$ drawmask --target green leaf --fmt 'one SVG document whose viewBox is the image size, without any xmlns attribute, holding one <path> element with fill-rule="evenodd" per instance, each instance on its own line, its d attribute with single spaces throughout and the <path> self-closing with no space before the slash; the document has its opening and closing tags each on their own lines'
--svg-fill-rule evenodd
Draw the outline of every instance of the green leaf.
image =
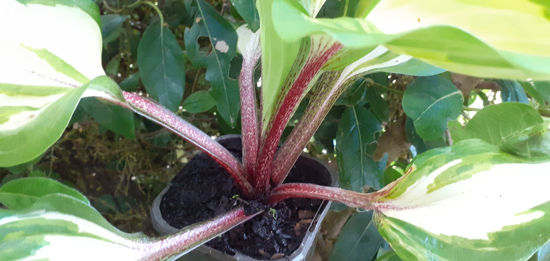
<svg viewBox="0 0 550 261">
<path fill-rule="evenodd" d="M 542 119 L 536 110 L 526 104 L 511 102 L 507 102 L 499 104 L 486 106 L 483 110 L 479 111 L 464 127 L 455 124 L 450 130 L 454 141 L 474 138 L 481 139 L 489 143 L 500 146 L 506 143 L 509 139 L 518 138 L 523 135 L 529 135 L 540 132 L 546 129 Z"/>
<path fill-rule="evenodd" d="M 374 86 L 370 86 L 366 92 L 366 98 L 368 102 L 369 108 L 378 119 L 380 121 L 387 121 L 389 114 L 389 107 L 386 101 L 381 96 L 383 92 L 379 90 Z M 378 74 L 383 77 L 387 80 L 386 74 Z M 384 83 L 383 86 L 387 86 Z M 376 74 L 372 75 L 375 76 Z"/>
<path fill-rule="evenodd" d="M 105 69 L 106 74 L 110 76 L 111 77 L 115 77 L 119 71 L 121 56 L 119 55 L 115 55 L 108 63 Z"/>
<path fill-rule="evenodd" d="M 419 156 L 408 169 L 406 175 L 393 186 L 375 203 L 377 228 L 381 234 L 403 260 L 454 260 L 458 257 L 462 260 L 526 260 L 543 245 L 550 240 L 550 227 L 546 225 L 550 220 L 550 195 L 546 188 L 550 178 L 547 171 L 550 166 L 549 158 L 533 160 L 518 157 L 502 152 L 495 146 L 480 140 L 472 139 L 455 143 L 453 146 L 429 151 Z"/>
<path fill-rule="evenodd" d="M 186 110 L 187 112 L 192 113 L 198 113 L 207 111 L 214 107 L 216 104 L 216 102 L 208 91 L 197 91 L 192 94 L 186 99 L 184 101 L 182 105 L 182 108 Z"/>
<path fill-rule="evenodd" d="M 137 91 L 137 90 L 139 87 L 139 82 L 140 78 L 139 73 L 134 73 L 130 75 L 125 79 L 120 82 L 120 87 L 122 90 L 129 91 Z"/>
<path fill-rule="evenodd" d="M 254 32 L 258 30 L 260 26 L 260 20 L 258 12 L 256 8 L 256 0 L 231 0 L 232 5 L 233 5 L 238 12 L 248 25 L 248 28 Z"/>
<path fill-rule="evenodd" d="M 205 79 L 210 82 L 212 89 L 210 93 L 216 101 L 217 110 L 222 119 L 233 128 L 236 126 L 240 107 L 238 81 L 229 77 L 229 72 L 232 59 L 236 56 L 237 34 L 230 24 L 211 6 L 202 0 L 196 0 L 200 17 L 198 17 L 192 27 L 185 30 L 185 41 L 187 56 L 194 66 L 206 67 Z M 207 54 L 201 52 L 200 47 L 198 42 L 200 37 L 208 37 L 210 50 Z"/>
<path fill-rule="evenodd" d="M 366 89 L 367 83 L 364 78 L 360 78 L 349 86 L 346 89 L 338 99 L 335 104 L 336 105 L 341 105 L 354 106 L 365 99 L 367 88 Z"/>
<path fill-rule="evenodd" d="M 396 0 L 370 2 L 362 1 L 373 5 L 368 8 L 369 12 L 359 12 L 360 17 L 354 18 L 346 17 L 313 19 L 297 2 L 290 0 L 274 1 L 273 12 L 273 20 L 276 29 L 286 42 L 293 42 L 308 35 L 328 34 L 351 49 L 373 48 L 381 44 L 396 54 L 411 56 L 427 63 L 452 71 L 473 76 L 512 79 L 524 79 L 531 78 L 535 80 L 550 79 L 550 73 L 544 69 L 550 67 L 550 57 L 547 51 L 550 46 L 550 35 L 539 33 L 550 30 L 549 17 L 544 15 L 548 8 L 543 3 L 526 0 L 514 1 L 494 1 L 486 2 L 446 0 L 435 3 L 429 0 L 410 1 Z M 394 18 L 399 16 L 399 22 Z"/>
<path fill-rule="evenodd" d="M 522 82 L 521 85 L 524 89 L 531 97 L 535 98 L 538 103 L 543 107 L 547 107 L 550 102 L 550 82 Z"/>
<path fill-rule="evenodd" d="M 403 109 L 408 117 L 412 119 L 417 133 L 421 137 L 426 140 L 432 140 L 440 138 L 447 128 L 447 121 L 456 119 L 461 114 L 463 100 L 461 92 L 453 85 L 451 81 L 441 76 L 434 76 L 430 77 L 422 77 L 418 78 L 406 88 L 402 103 Z"/>
<path fill-rule="evenodd" d="M 375 144 L 375 133 L 381 130 L 380 124 L 374 115 L 363 107 L 359 106 L 354 106 L 346 110 L 341 117 L 336 138 L 336 151 L 337 155 L 340 185 L 344 188 L 362 192 L 364 186 L 369 186 L 377 189 L 381 187 L 382 174 L 378 167 L 377 163 L 373 160 L 369 154 L 373 152 L 372 149 Z"/>
<path fill-rule="evenodd" d="M 375 226 L 372 218 L 373 214 L 372 212 L 368 212 L 364 213 L 357 213 L 351 216 L 342 229 L 334 245 L 330 259 L 330 260 L 337 261 L 344 260 L 349 261 L 372 260 L 376 255 L 380 246 L 382 239 Z"/>
<path fill-rule="evenodd" d="M 132 112 L 122 107 L 113 105 L 104 101 L 96 99 L 88 98 L 90 99 L 84 99 L 81 103 L 81 105 L 88 114 L 92 117 L 102 126 L 118 134 L 130 139 L 135 139 L 134 122 L 134 116 Z"/>
<path fill-rule="evenodd" d="M 109 14 L 101 16 L 101 29 L 103 41 L 104 45 L 115 40 L 119 37 L 121 29 L 122 24 L 128 19 L 128 15 Z"/>
<path fill-rule="evenodd" d="M 497 83 L 499 84 L 501 93 L 501 97 L 503 102 L 514 102 L 529 103 L 529 101 L 527 95 L 526 95 L 524 90 L 520 84 L 516 81 L 504 80 L 498 80 Z"/>
<path fill-rule="evenodd" d="M 184 93 L 185 77 L 184 58 L 183 53 L 174 35 L 170 30 L 159 23 L 155 22 L 146 29 L 139 43 L 137 62 L 141 79 L 148 93 L 161 104 L 174 111 L 178 108 Z"/>
<path fill-rule="evenodd" d="M 65 194 L 81 201 L 84 203 L 89 204 L 89 202 L 84 195 L 74 189 L 48 178 L 27 178 L 25 179 L 17 179 L 4 184 L 0 188 L 0 202 L 10 209 L 15 210 L 25 209 L 33 205 L 40 198 L 49 194 Z"/>
</svg>

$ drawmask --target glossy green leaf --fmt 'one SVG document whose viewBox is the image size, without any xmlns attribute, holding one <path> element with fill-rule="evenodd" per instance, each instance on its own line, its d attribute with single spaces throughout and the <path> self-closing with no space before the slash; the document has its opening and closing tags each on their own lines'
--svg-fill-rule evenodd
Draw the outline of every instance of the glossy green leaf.
<svg viewBox="0 0 550 261">
<path fill-rule="evenodd" d="M 191 28 L 186 30 L 185 35 L 185 41 L 187 56 L 195 66 L 206 67 L 205 79 L 210 82 L 212 89 L 210 93 L 216 102 L 217 111 L 224 121 L 232 127 L 236 126 L 240 108 L 238 80 L 229 77 L 229 72 L 231 61 L 236 56 L 237 38 L 237 34 L 230 24 L 211 6 L 202 0 L 197 0 L 198 16 Z M 206 54 L 201 51 L 198 40 L 202 37 L 208 38 L 210 51 Z"/>
<path fill-rule="evenodd" d="M 368 12 L 359 12 L 358 18 L 342 17 L 331 19 L 325 18 L 313 19 L 297 2 L 290 0 L 274 1 L 273 13 L 275 28 L 286 41 L 291 42 L 306 36 L 323 33 L 331 36 L 350 48 L 371 48 L 382 45 L 397 54 L 411 56 L 430 64 L 452 71 L 475 76 L 514 79 L 550 79 L 550 74 L 547 69 L 550 64 L 550 56 L 547 51 L 550 46 L 550 35 L 539 33 L 550 30 L 550 19 L 545 13 L 548 7 L 544 3 L 526 0 L 517 1 L 491 1 L 487 2 L 447 0 L 434 2 L 430 0 L 409 1 L 401 0 L 375 1 L 365 1 L 361 4 L 369 4 Z"/>
<path fill-rule="evenodd" d="M 524 135 L 529 135 L 542 132 L 546 129 L 542 119 L 536 110 L 526 104 L 514 102 L 507 102 L 505 103 L 486 106 L 483 110 L 479 111 L 464 127 L 456 124 L 450 129 L 454 141 L 458 141 L 466 139 L 477 138 L 498 146 L 502 145 L 512 138 L 519 138 Z"/>
<path fill-rule="evenodd" d="M 91 98 L 83 100 L 80 104 L 88 114 L 102 126 L 118 134 L 130 139 L 135 139 L 134 120 L 134 116 L 132 112 L 122 107 L 113 105 L 104 101 Z"/>
<path fill-rule="evenodd" d="M 334 245 L 330 258 L 331 261 L 341 261 L 339 260 L 353 261 L 372 260 L 376 255 L 380 246 L 382 239 L 376 228 L 374 221 L 372 218 L 373 214 L 372 212 L 367 212 L 365 213 L 356 213 L 350 217 L 342 229 Z"/>
<path fill-rule="evenodd" d="M 190 113 L 198 113 L 207 111 L 216 106 L 216 102 L 212 96 L 208 91 L 197 91 L 192 94 L 187 98 L 183 101 L 182 108 L 183 109 Z"/>
<path fill-rule="evenodd" d="M 119 83 L 121 89 L 127 91 L 137 91 L 138 87 L 139 89 L 139 84 L 140 78 L 139 73 L 133 73 Z"/>
<path fill-rule="evenodd" d="M 441 76 L 433 76 L 429 77 L 423 77 L 417 78 L 414 82 L 409 85 L 405 91 L 402 102 L 403 109 L 408 117 L 412 119 L 417 133 L 425 140 L 432 140 L 440 138 L 447 127 L 447 121 L 456 119 L 460 114 L 462 110 L 463 97 L 460 91 L 455 87 L 451 81 Z"/>
<path fill-rule="evenodd" d="M 141 79 L 148 93 L 161 104 L 173 111 L 177 109 L 183 97 L 185 81 L 185 73 L 183 53 L 174 35 L 169 28 L 159 24 L 159 21 L 148 26 L 139 43 L 137 62 Z"/>
<path fill-rule="evenodd" d="M 378 168 L 378 164 L 371 158 L 372 149 L 375 144 L 375 133 L 381 130 L 380 124 L 374 115 L 363 107 L 359 106 L 354 106 L 346 110 L 341 117 L 336 138 L 336 150 L 339 174 L 339 182 L 341 187 L 358 191 L 363 191 L 364 186 L 368 186 L 377 189 L 381 187 L 382 173 Z"/>
<path fill-rule="evenodd" d="M 379 84 L 383 86 L 387 86 L 388 79 L 387 74 L 383 73 L 374 74 L 369 76 L 375 84 L 371 85 L 367 89 L 366 93 L 366 97 L 370 111 L 377 117 L 379 121 L 387 121 L 389 114 L 389 106 L 387 102 L 382 98 L 383 90 L 377 88 L 376 84 Z"/>
<path fill-rule="evenodd" d="M 256 0 L 231 0 L 232 5 L 233 5 L 238 12 L 248 25 L 248 28 L 254 32 L 258 30 L 260 26 L 260 20 L 258 12 L 256 8 Z"/>
<path fill-rule="evenodd" d="M 500 85 L 501 98 L 503 102 L 514 102 L 529 103 L 529 101 L 527 96 L 523 88 L 517 81 L 503 80 L 499 80 L 496 82 Z"/>
<path fill-rule="evenodd" d="M 113 41 L 117 39 L 120 34 L 122 24 L 128 19 L 128 16 L 124 15 L 113 14 L 101 15 L 101 29 L 103 41 L 103 45 Z"/>
<path fill-rule="evenodd" d="M 502 152 L 498 147 L 476 139 L 457 142 L 453 146 L 429 151 L 417 157 L 409 168 L 406 175 L 393 186 L 388 189 L 375 205 L 377 227 L 381 234 L 403 260 L 525 260 L 550 240 L 550 228 L 547 224 L 550 220 L 550 194 L 546 188 L 550 178 L 548 171 L 550 164 L 549 158 L 530 160 Z"/>
</svg>

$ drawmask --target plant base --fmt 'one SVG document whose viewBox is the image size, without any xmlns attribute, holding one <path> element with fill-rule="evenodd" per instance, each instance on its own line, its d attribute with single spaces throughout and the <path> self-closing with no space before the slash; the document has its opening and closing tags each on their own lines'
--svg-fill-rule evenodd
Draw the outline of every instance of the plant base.
<svg viewBox="0 0 550 261">
<path fill-rule="evenodd" d="M 289 199 L 271 208 L 267 207 L 265 213 L 211 241 L 207 245 L 216 248 L 202 247 L 190 255 L 194 256 L 205 252 L 214 260 L 279 260 L 304 260 L 312 248 L 322 218 L 328 209 L 322 201 L 306 199 Z M 239 205 L 252 204 L 238 197 L 238 192 L 234 186 L 230 177 L 220 166 L 204 154 L 198 153 L 188 164 L 172 181 L 170 185 L 155 199 L 151 215 L 155 229 L 162 234 L 172 233 L 187 225 L 207 219 L 225 212 Z M 301 156 L 288 178 L 288 182 L 307 182 L 325 185 L 331 185 L 332 181 L 331 175 L 326 166 L 314 159 Z M 236 155 L 240 157 L 240 137 L 232 135 L 221 139 L 220 143 L 225 146 Z"/>
</svg>

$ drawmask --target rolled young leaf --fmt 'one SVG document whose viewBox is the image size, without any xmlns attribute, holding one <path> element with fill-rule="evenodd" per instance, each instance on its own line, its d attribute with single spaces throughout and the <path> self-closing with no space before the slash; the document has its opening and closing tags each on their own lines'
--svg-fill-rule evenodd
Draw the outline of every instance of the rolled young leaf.
<svg viewBox="0 0 550 261">
<path fill-rule="evenodd" d="M 526 260 L 540 247 L 550 240 L 550 228 L 547 224 L 550 220 L 550 193 L 547 188 L 550 177 L 548 173 L 550 162 L 548 158 L 533 160 L 517 157 L 503 152 L 495 146 L 476 139 L 460 141 L 451 147 L 432 150 L 418 156 L 409 168 L 409 173 L 388 187 L 383 197 L 374 204 L 375 216 L 379 231 L 401 258 L 407 260 Z"/>
</svg>

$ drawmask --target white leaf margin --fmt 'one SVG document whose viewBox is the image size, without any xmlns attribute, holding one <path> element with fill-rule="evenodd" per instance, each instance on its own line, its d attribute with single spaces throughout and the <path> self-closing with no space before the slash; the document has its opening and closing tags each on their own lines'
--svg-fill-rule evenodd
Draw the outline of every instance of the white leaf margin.
<svg viewBox="0 0 550 261">
<path fill-rule="evenodd" d="M 4 36 L 0 44 L 0 72 L 0 82 L 27 85 L 38 85 L 76 87 L 83 84 L 61 73 L 55 71 L 49 64 L 25 47 L 26 46 L 36 49 L 46 49 L 69 64 L 88 78 L 92 79 L 105 74 L 101 66 L 102 37 L 100 29 L 95 20 L 78 7 L 72 7 L 59 4 L 52 6 L 37 4 L 23 4 L 17 1 L 0 1 L 0 10 L 3 10 L 3 14 L 0 18 L 0 35 Z"/>
</svg>

